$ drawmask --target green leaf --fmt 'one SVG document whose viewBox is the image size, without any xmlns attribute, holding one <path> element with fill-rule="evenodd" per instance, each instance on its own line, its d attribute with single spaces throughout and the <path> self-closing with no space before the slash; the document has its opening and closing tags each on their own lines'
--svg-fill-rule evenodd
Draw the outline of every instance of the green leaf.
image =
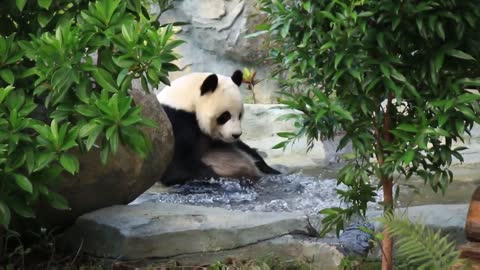
<svg viewBox="0 0 480 270">
<path fill-rule="evenodd" d="M 435 58 L 434 62 L 435 72 L 439 72 L 443 65 L 444 61 L 444 54 L 442 53 L 438 53 Z"/>
<path fill-rule="evenodd" d="M 473 101 L 479 100 L 480 99 L 480 95 L 478 94 L 470 93 L 466 93 L 457 97 L 456 103 L 458 104 L 471 103 Z"/>
<path fill-rule="evenodd" d="M 13 84 L 15 80 L 15 77 L 13 73 L 10 69 L 3 69 L 1 70 L 0 71 L 0 77 L 8 84 Z"/>
<path fill-rule="evenodd" d="M 337 21 L 337 19 L 331 12 L 324 10 L 320 11 L 319 13 L 322 15 L 332 21 Z"/>
<path fill-rule="evenodd" d="M 54 119 L 53 119 L 50 126 L 50 130 L 52 135 L 55 140 L 58 140 L 59 136 L 58 129 L 58 124 L 56 120 Z"/>
<path fill-rule="evenodd" d="M 0 201 L 0 226 L 1 224 L 4 228 L 8 228 L 11 218 L 11 213 L 9 207 L 2 201 Z"/>
<path fill-rule="evenodd" d="M 77 158 L 73 155 L 68 153 L 63 153 L 60 158 L 60 162 L 64 169 L 66 170 L 73 175 L 77 172 L 79 171 L 79 162 Z"/>
<path fill-rule="evenodd" d="M 291 138 L 295 136 L 296 134 L 292 132 L 278 132 L 276 135 L 283 138 Z"/>
<path fill-rule="evenodd" d="M 82 115 L 86 116 L 87 117 L 97 117 L 99 114 L 97 110 L 92 106 L 88 105 L 77 105 L 75 108 L 76 111 Z"/>
<path fill-rule="evenodd" d="M 445 34 L 443 26 L 441 22 L 439 22 L 437 23 L 437 27 L 436 29 L 439 36 L 442 40 L 445 40 Z"/>
<path fill-rule="evenodd" d="M 469 78 L 466 78 L 459 80 L 458 83 L 463 84 L 465 86 L 480 86 L 480 78 L 474 78 L 476 79 Z"/>
<path fill-rule="evenodd" d="M 311 1 L 305 1 L 303 4 L 303 8 L 308 12 L 312 11 L 311 10 Z"/>
<path fill-rule="evenodd" d="M 123 81 L 128 74 L 129 70 L 125 68 L 126 69 L 124 69 L 118 74 L 117 79 L 116 81 L 117 85 L 121 85 Z"/>
<path fill-rule="evenodd" d="M 55 157 L 55 153 L 46 152 L 42 152 L 44 153 L 41 153 L 37 156 L 35 162 L 36 160 L 35 168 L 34 172 L 38 171 L 42 169 L 51 163 L 56 156 Z"/>
<path fill-rule="evenodd" d="M 332 111 L 336 112 L 336 113 L 344 119 L 348 120 L 352 122 L 354 121 L 354 120 L 351 113 L 348 111 L 337 105 L 333 104 L 332 105 Z"/>
<path fill-rule="evenodd" d="M 320 47 L 320 51 L 322 51 L 326 50 L 335 46 L 335 42 L 331 41 L 329 41 L 325 43 Z"/>
<path fill-rule="evenodd" d="M 42 12 L 38 14 L 37 19 L 38 23 L 43 27 L 45 27 L 50 22 L 53 17 L 52 15 L 46 12 Z"/>
<path fill-rule="evenodd" d="M 52 0 L 36 0 L 38 1 L 38 5 L 43 8 L 48 9 L 50 6 L 52 2 Z"/>
<path fill-rule="evenodd" d="M 408 164 L 412 161 L 413 161 L 415 155 L 415 151 L 413 149 L 409 149 L 405 154 L 403 157 L 404 164 Z"/>
<path fill-rule="evenodd" d="M 338 66 L 341 61 L 345 55 L 345 53 L 338 53 L 335 57 L 334 67 L 336 70 Z"/>
<path fill-rule="evenodd" d="M 361 81 L 361 75 L 359 70 L 353 69 L 349 69 L 348 71 L 350 75 L 354 78 L 359 81 Z"/>
<path fill-rule="evenodd" d="M 475 60 L 475 58 L 469 54 L 466 53 L 460 50 L 452 49 L 451 49 L 447 51 L 446 54 L 456 58 L 467 60 Z"/>
<path fill-rule="evenodd" d="M 22 201 L 19 199 L 13 199 L 9 201 L 9 205 L 15 213 L 25 218 L 34 218 L 35 216 L 34 212 L 33 212 L 32 208 L 27 205 Z"/>
<path fill-rule="evenodd" d="M 418 128 L 415 126 L 411 124 L 400 124 L 396 129 L 404 131 L 416 133 L 418 132 Z"/>
<path fill-rule="evenodd" d="M 28 178 L 23 175 L 19 174 L 14 174 L 15 181 L 18 186 L 25 191 L 32 194 L 33 190 L 32 184 Z"/>
<path fill-rule="evenodd" d="M 14 88 L 13 86 L 8 86 L 4 88 L 0 88 L 0 104 L 1 104 Z"/>
<path fill-rule="evenodd" d="M 458 106 L 458 109 L 469 119 L 473 120 L 478 118 L 478 117 L 472 110 L 472 109 L 466 106 Z"/>
<path fill-rule="evenodd" d="M 46 195 L 51 206 L 57 209 L 62 210 L 70 210 L 70 208 L 66 199 L 61 195 L 55 192 L 51 191 L 49 191 L 48 195 Z"/>
<path fill-rule="evenodd" d="M 87 150 L 90 150 L 96 141 L 98 137 L 103 130 L 103 126 L 101 125 L 96 125 L 91 131 L 88 137 L 86 144 Z"/>
<path fill-rule="evenodd" d="M 391 71 L 391 76 L 395 79 L 401 82 L 405 82 L 406 80 L 405 76 L 403 75 L 394 68 L 392 68 Z"/>
<path fill-rule="evenodd" d="M 276 149 L 285 148 L 288 142 L 289 141 L 283 141 L 273 146 L 272 149 Z"/>
<path fill-rule="evenodd" d="M 23 11 L 24 8 L 27 0 L 16 0 L 16 4 L 17 8 L 21 11 Z"/>
<path fill-rule="evenodd" d="M 288 34 L 290 28 L 291 20 L 288 21 L 288 22 L 284 24 L 282 28 L 280 34 L 281 32 L 282 37 L 284 37 L 285 38 Z"/>
<path fill-rule="evenodd" d="M 118 91 L 117 88 L 116 84 L 112 76 L 109 72 L 102 68 L 98 68 L 93 72 L 93 76 L 98 84 L 104 89 L 110 92 L 114 93 Z"/>
<path fill-rule="evenodd" d="M 101 150 L 100 155 L 101 161 L 104 165 L 106 164 L 108 160 L 109 150 L 109 145 L 107 145 Z"/>
<path fill-rule="evenodd" d="M 380 68 L 385 77 L 390 78 L 391 72 L 390 66 L 386 66 L 385 64 L 380 64 Z"/>
</svg>

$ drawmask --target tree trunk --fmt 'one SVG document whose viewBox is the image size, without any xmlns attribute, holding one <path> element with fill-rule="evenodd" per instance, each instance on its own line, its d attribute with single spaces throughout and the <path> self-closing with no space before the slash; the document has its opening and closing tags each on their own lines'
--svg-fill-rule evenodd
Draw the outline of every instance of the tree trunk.
<svg viewBox="0 0 480 270">
<path fill-rule="evenodd" d="M 1 225 L 0 226 L 0 262 L 1 262 L 3 258 L 4 252 L 5 239 L 6 235 L 5 231 Z"/>
<path fill-rule="evenodd" d="M 393 240 L 391 236 L 388 232 L 386 228 L 384 228 L 382 245 L 383 247 L 382 266 L 382 270 L 393 270 Z M 384 197 L 384 214 L 393 212 L 394 207 L 393 198 L 393 178 L 388 176 L 382 175 L 381 179 L 383 187 Z M 383 140 L 389 143 L 393 142 L 393 138 L 390 132 L 392 128 L 391 107 L 393 106 L 392 102 L 393 98 L 393 94 L 389 92 L 386 108 L 383 119 Z M 384 157 L 388 157 L 388 153 L 382 151 L 381 160 L 378 162 L 382 165 L 384 161 Z"/>
<path fill-rule="evenodd" d="M 382 263 L 382 270 L 393 270 L 393 240 L 388 232 L 386 228 L 384 228 L 382 246 L 383 250 Z M 384 200 L 385 208 L 384 213 L 387 213 L 393 211 L 393 179 L 385 177 L 382 181 L 383 182 Z"/>
</svg>

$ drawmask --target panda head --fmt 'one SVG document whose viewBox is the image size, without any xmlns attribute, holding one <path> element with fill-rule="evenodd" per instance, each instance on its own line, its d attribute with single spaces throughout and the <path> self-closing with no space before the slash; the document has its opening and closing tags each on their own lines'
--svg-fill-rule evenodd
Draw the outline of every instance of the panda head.
<svg viewBox="0 0 480 270">
<path fill-rule="evenodd" d="M 243 75 L 241 71 L 237 70 L 230 77 L 222 75 L 212 74 L 205 77 L 200 87 L 200 96 L 195 105 L 195 110 L 198 123 L 201 130 L 213 139 L 220 140 L 229 143 L 236 141 L 242 133 L 241 122 L 243 111 L 243 101 L 239 87 L 242 82 Z"/>
</svg>

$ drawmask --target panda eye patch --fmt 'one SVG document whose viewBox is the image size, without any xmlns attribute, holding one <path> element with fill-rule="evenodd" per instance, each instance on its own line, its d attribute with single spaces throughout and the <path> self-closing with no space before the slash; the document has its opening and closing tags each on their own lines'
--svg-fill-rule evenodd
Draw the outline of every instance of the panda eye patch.
<svg viewBox="0 0 480 270">
<path fill-rule="evenodd" d="M 217 123 L 220 125 L 222 125 L 226 123 L 227 121 L 231 119 L 231 114 L 227 111 L 223 113 L 217 118 Z"/>
</svg>

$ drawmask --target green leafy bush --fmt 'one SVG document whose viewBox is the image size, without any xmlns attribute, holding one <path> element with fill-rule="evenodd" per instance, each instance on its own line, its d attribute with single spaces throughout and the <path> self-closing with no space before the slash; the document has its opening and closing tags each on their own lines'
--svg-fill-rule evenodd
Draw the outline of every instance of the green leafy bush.
<svg viewBox="0 0 480 270">
<path fill-rule="evenodd" d="M 280 148 L 300 136 L 307 136 L 310 148 L 316 139 L 331 139 L 340 131 L 344 132 L 338 150 L 351 143 L 355 155 L 338 174 L 338 182 L 347 186 L 347 190 L 338 190 L 339 195 L 349 208 L 333 208 L 324 210 L 323 234 L 335 227 L 338 232 L 343 229 L 345 219 L 356 213 L 364 215 L 369 201 L 373 201 L 378 187 L 383 187 L 385 211 L 391 211 L 401 183 L 394 176 L 403 176 L 407 179 L 416 174 L 435 190 L 445 192 L 453 177 L 449 167 L 454 157 L 462 161 L 461 147 L 455 147 L 453 142 L 462 141 L 465 133 L 469 134 L 473 124 L 480 122 L 480 113 L 478 88 L 480 84 L 480 4 L 474 0 L 433 0 L 421 1 L 411 0 L 389 1 L 384 0 L 332 1 L 259 0 L 267 17 L 266 23 L 259 26 L 259 30 L 269 34 L 274 47 L 269 54 L 286 78 L 283 82 L 286 90 L 282 103 L 289 108 L 300 110 L 304 114 L 287 116 L 295 119 L 299 132 L 278 134 L 287 139 L 276 147 Z M 392 242 L 386 230 L 383 245 L 388 257 L 391 253 Z M 380 180 L 378 184 L 371 179 L 373 175 Z M 394 194 L 392 186 L 399 183 Z"/>
<path fill-rule="evenodd" d="M 49 0 L 28 1 L 16 0 L 3 3 L 0 12 L 0 115 L 0 224 L 7 227 L 11 219 L 12 212 L 23 217 L 35 217 L 32 207 L 41 196 L 48 200 L 52 206 L 61 209 L 68 209 L 68 204 L 63 197 L 52 190 L 61 178 L 63 172 L 74 174 L 80 170 L 78 158 L 71 151 L 87 151 L 95 147 L 100 148 L 102 161 L 106 162 L 110 154 L 115 153 L 121 144 L 128 146 L 144 158 L 150 149 L 150 143 L 139 127 L 156 127 L 156 123 L 141 116 L 141 108 L 135 105 L 128 91 L 132 86 L 132 81 L 138 79 L 146 91 L 162 82 L 168 84 L 168 72 L 179 69 L 171 62 L 178 59 L 172 50 L 182 42 L 173 38 L 173 25 L 159 25 L 158 18 L 152 18 L 148 12 L 148 3 L 139 1 L 103 0 L 94 1 L 80 0 L 71 1 Z M 157 0 L 163 12 L 172 7 L 172 0 Z"/>
</svg>

